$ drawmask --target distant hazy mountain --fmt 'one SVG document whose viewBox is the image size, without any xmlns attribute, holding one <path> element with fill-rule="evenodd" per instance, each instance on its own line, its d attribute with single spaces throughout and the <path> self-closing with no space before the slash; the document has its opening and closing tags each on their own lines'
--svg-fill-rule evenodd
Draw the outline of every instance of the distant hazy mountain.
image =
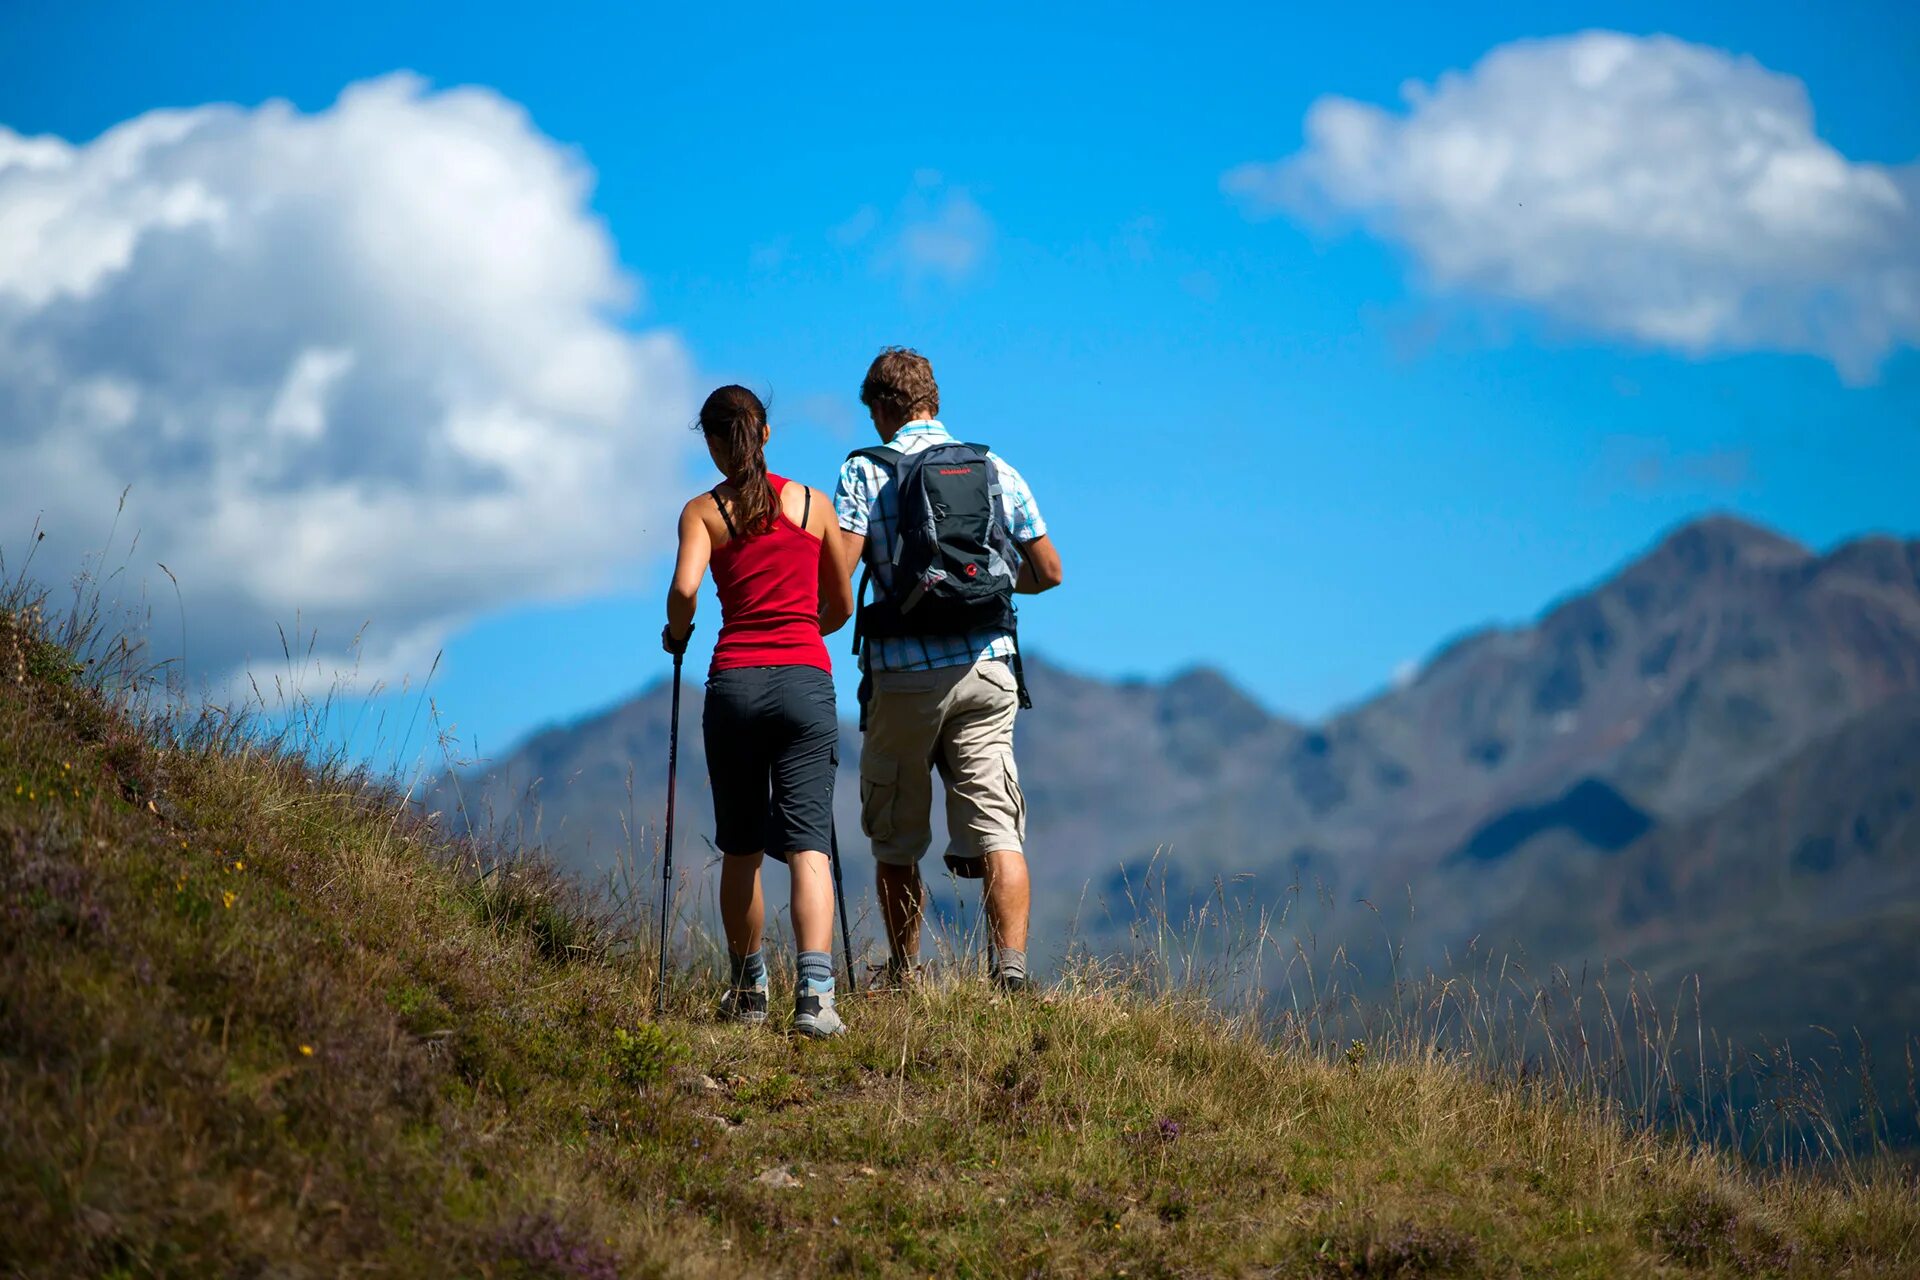
<svg viewBox="0 0 1920 1280">
<path fill-rule="evenodd" d="M 1711 972 L 1720 1003 L 1756 1034 L 1794 1032 L 1834 1002 L 1920 1032 L 1920 817 L 1920 543 L 1869 537 L 1822 556 L 1753 524 L 1719 516 L 1684 526 L 1600 585 L 1566 598 L 1529 626 L 1483 630 L 1447 644 L 1409 681 L 1313 726 L 1269 713 L 1217 672 L 1197 669 L 1164 682 L 1107 682 L 1028 660 L 1035 705 L 1018 729 L 1041 920 L 1056 928 L 1080 902 L 1114 898 L 1122 864 L 1138 869 L 1160 849 L 1173 896 L 1204 896 L 1219 877 L 1240 877 L 1237 890 L 1276 901 L 1295 883 L 1334 905 L 1313 922 L 1336 937 L 1359 899 L 1399 907 L 1392 928 L 1417 962 L 1466 943 L 1521 948 L 1538 960 L 1623 959 L 1656 973 Z M 589 871 L 624 843 L 628 767 L 637 769 L 632 821 L 648 823 L 659 808 L 665 756 L 666 692 L 658 686 L 596 717 L 537 734 L 497 764 L 461 781 L 468 807 L 532 826 L 561 857 Z M 693 830 L 709 826 L 696 681 L 688 684 L 681 807 Z M 842 739 L 841 831 L 857 853 L 857 733 Z M 1792 993 L 1763 994 L 1780 970 L 1767 956 L 1792 957 Z"/>
</svg>

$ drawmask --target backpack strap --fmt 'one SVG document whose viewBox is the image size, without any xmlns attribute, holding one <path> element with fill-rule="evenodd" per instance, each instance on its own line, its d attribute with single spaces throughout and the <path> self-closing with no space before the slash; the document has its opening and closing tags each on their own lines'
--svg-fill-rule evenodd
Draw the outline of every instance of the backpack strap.
<svg viewBox="0 0 1920 1280">
<path fill-rule="evenodd" d="M 881 445 L 855 450 L 849 453 L 847 460 L 866 459 L 885 469 L 892 476 L 906 456 L 902 450 L 889 445 Z M 863 553 L 863 560 L 870 563 L 875 550 L 870 531 Z"/>
<path fill-rule="evenodd" d="M 738 531 L 727 511 L 720 494 L 720 486 L 715 486 L 710 493 L 729 533 L 730 540 L 739 538 Z"/>
<path fill-rule="evenodd" d="M 989 445 L 982 443 L 969 443 L 965 446 L 978 453 L 988 467 L 990 488 L 991 495 L 997 500 L 1003 492 L 999 471 Z"/>
<path fill-rule="evenodd" d="M 966 446 L 976 451 L 987 465 L 989 480 L 989 496 L 995 520 L 1000 520 L 1003 513 L 1004 490 L 1001 480 L 999 468 L 996 464 L 989 444 L 969 442 Z"/>
<path fill-rule="evenodd" d="M 852 451 L 848 456 L 849 461 L 856 458 L 866 458 L 890 470 L 894 469 L 905 455 L 899 448 L 889 445 L 879 445 Z"/>
<path fill-rule="evenodd" d="M 810 511 L 812 490 L 810 486 L 805 486 L 803 496 L 803 517 L 801 523 L 802 531 L 806 530 L 810 522 Z"/>
<path fill-rule="evenodd" d="M 857 658 L 861 654 L 865 638 L 862 623 L 867 605 L 866 595 L 872 571 L 869 566 L 863 565 L 860 579 L 855 591 L 855 615 L 850 653 Z"/>
<path fill-rule="evenodd" d="M 991 446 L 983 442 L 968 442 L 968 446 L 976 451 L 986 462 L 989 469 L 989 494 L 993 505 L 996 522 L 1001 522 L 1003 514 L 1004 492 L 999 469 L 991 452 Z M 1010 619 L 1007 629 L 1014 638 L 1014 647 L 1008 661 L 1016 682 L 1017 704 L 1022 709 L 1032 710 L 1033 704 L 1025 678 L 1023 664 L 1017 636 L 1017 623 Z M 1011 531 L 1007 530 L 1007 537 L 1011 540 Z"/>
<path fill-rule="evenodd" d="M 851 650 L 853 657 L 861 656 L 865 638 L 862 624 L 867 606 L 867 592 L 872 574 L 872 561 L 875 551 L 871 530 L 863 548 L 861 577 L 855 592 L 856 611 L 854 620 Z M 879 445 L 855 450 L 849 453 L 847 460 L 866 459 L 882 467 L 891 475 L 905 455 L 901 450 L 889 445 Z M 863 701 L 862 728 L 865 729 L 864 696 L 870 683 L 863 679 L 862 686 Z"/>
<path fill-rule="evenodd" d="M 1016 634 L 1013 651 L 1008 661 L 1016 681 L 1017 703 L 1020 709 L 1029 710 L 1034 706 L 1024 677 L 1024 671 Z M 1009 628 L 1011 633 L 1016 628 Z"/>
</svg>

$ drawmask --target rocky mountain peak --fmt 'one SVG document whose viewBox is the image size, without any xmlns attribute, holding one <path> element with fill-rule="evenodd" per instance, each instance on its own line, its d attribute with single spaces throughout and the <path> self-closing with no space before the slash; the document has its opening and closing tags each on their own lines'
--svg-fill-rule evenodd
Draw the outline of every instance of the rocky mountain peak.
<svg viewBox="0 0 1920 1280">
<path fill-rule="evenodd" d="M 1643 570 L 1708 574 L 1717 570 L 1774 568 L 1810 561 L 1814 554 L 1803 545 L 1772 530 L 1730 513 L 1716 513 L 1687 522 L 1668 533 L 1647 555 L 1627 568 L 1622 577 Z"/>
</svg>

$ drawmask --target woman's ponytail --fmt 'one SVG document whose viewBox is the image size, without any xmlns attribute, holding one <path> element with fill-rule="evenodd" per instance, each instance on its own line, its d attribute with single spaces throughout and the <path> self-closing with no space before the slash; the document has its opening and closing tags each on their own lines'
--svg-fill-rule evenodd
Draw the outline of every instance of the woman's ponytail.
<svg viewBox="0 0 1920 1280">
<path fill-rule="evenodd" d="M 767 421 L 765 406 L 756 394 L 743 386 L 727 385 L 712 392 L 700 411 L 699 426 L 714 448 L 737 495 L 733 522 L 743 532 L 762 532 L 773 524 L 775 513 L 775 497 L 769 481 L 764 454 L 764 433 Z"/>
</svg>

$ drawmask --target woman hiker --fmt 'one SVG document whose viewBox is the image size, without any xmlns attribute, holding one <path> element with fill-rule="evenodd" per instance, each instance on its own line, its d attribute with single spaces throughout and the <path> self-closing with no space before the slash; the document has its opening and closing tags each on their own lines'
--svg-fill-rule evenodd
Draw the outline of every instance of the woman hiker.
<svg viewBox="0 0 1920 1280">
<path fill-rule="evenodd" d="M 730 384 L 711 393 L 700 411 L 699 427 L 725 482 L 687 502 L 680 516 L 678 556 L 662 639 L 668 653 L 683 653 L 692 630 L 698 590 L 710 564 L 723 615 L 707 685 L 703 730 L 716 818 L 716 843 L 723 856 L 720 902 L 732 973 L 720 1016 L 755 1025 L 767 1019 L 768 983 L 762 947 L 765 913 L 760 877 L 763 854 L 787 863 L 791 878 L 791 920 L 798 950 L 794 1031 L 812 1037 L 835 1036 L 845 1028 L 835 1009 L 832 961 L 833 895 L 829 854 L 839 727 L 828 652 L 821 637 L 842 627 L 854 610 L 851 583 L 841 566 L 840 534 L 831 502 L 824 493 L 768 473 L 764 451 L 770 433 L 764 404 L 750 389 Z"/>
</svg>

